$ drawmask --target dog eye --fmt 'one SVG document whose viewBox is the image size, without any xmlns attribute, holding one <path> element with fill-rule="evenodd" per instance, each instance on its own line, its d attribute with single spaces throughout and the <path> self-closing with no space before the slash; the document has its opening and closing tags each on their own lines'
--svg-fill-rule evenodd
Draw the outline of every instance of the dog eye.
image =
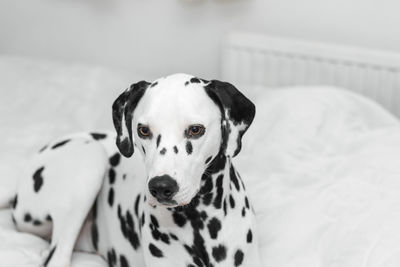
<svg viewBox="0 0 400 267">
<path fill-rule="evenodd" d="M 187 137 L 199 137 L 204 134 L 205 129 L 204 126 L 200 125 L 193 125 L 189 126 L 186 132 L 187 132 Z"/>
<path fill-rule="evenodd" d="M 144 126 L 139 125 L 137 129 L 138 135 L 141 137 L 149 137 L 151 134 L 151 132 L 149 128 L 150 127 Z"/>
</svg>

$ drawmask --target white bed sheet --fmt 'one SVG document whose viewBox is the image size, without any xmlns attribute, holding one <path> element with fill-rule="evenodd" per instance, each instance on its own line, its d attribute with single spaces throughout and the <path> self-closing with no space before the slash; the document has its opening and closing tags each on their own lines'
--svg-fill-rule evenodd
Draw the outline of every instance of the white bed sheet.
<svg viewBox="0 0 400 267">
<path fill-rule="evenodd" d="M 379 267 L 400 266 L 400 233 L 398 226 L 400 222 L 400 123 L 391 115 L 371 101 L 347 91 L 329 88 L 299 88 L 261 92 L 255 99 L 259 112 L 254 124 L 245 138 L 243 152 L 238 160 L 239 171 L 246 181 L 258 215 L 262 253 L 265 266 L 284 267 L 314 266 L 323 267 Z"/>
<path fill-rule="evenodd" d="M 234 160 L 246 184 L 257 213 L 259 225 L 259 239 L 265 266 L 280 267 L 389 267 L 400 266 L 400 143 L 400 126 L 398 120 L 374 103 L 362 97 L 340 89 L 315 87 L 269 90 L 259 87 L 246 90 L 257 106 L 257 115 L 254 123 L 244 138 L 243 152 Z M 144 78 L 137 75 L 128 75 L 98 67 L 88 67 L 2 56 L 0 60 L 0 141 L 0 174 L 0 204 L 13 195 L 18 174 L 15 170 L 22 166 L 30 154 L 48 140 L 58 135 L 77 131 L 111 127 L 110 104 L 117 94 L 132 81 Z M 12 224 L 9 209 L 0 209 L 0 266 L 39 266 L 42 251 L 48 246 L 46 242 L 32 235 L 17 232 Z M 82 253 L 74 253 L 73 267 L 107 266 L 99 256 Z"/>
</svg>

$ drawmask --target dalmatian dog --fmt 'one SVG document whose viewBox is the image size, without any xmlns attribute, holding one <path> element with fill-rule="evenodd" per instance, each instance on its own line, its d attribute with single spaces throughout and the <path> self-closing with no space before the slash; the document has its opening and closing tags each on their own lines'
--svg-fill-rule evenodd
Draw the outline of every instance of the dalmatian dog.
<svg viewBox="0 0 400 267">
<path fill-rule="evenodd" d="M 71 265 L 72 250 L 78 250 L 99 253 L 111 266 L 130 267 L 208 267 L 239 266 L 254 267 L 261 266 L 258 249 L 255 216 L 242 179 L 232 164 L 232 159 L 241 149 L 241 139 L 253 120 L 256 106 L 231 84 L 215 80 L 208 81 L 184 74 L 175 74 L 151 82 L 141 81 L 130 86 L 113 102 L 112 113 L 116 133 L 102 132 L 76 134 L 58 139 L 41 149 L 35 156 L 20 179 L 16 196 L 13 205 L 13 220 L 18 230 L 33 233 L 50 241 L 50 247 L 43 254 L 42 266 L 66 267 Z"/>
</svg>

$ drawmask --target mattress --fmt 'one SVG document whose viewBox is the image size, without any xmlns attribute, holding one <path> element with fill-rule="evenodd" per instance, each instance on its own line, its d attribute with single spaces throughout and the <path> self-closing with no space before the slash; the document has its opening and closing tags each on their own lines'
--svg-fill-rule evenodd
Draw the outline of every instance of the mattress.
<svg viewBox="0 0 400 267">
<path fill-rule="evenodd" d="M 326 87 L 263 88 L 249 85 L 245 90 L 257 106 L 256 119 L 244 137 L 242 152 L 233 160 L 244 180 L 257 214 L 258 228 L 262 259 L 265 266 L 280 267 L 310 266 L 321 267 L 383 267 L 400 266 L 400 154 L 400 125 L 397 119 L 380 106 L 370 100 L 343 89 Z M 72 132 L 112 128 L 110 106 L 115 97 L 130 83 L 144 78 L 140 76 L 96 66 L 88 66 L 22 58 L 2 55 L 0 59 L 0 148 L 0 204 L 0 266 L 38 266 L 48 243 L 33 235 L 17 232 L 11 221 L 11 213 L 6 202 L 14 195 L 18 177 L 18 171 L 35 151 L 52 138 Z M 96 255 L 74 252 L 72 267 L 97 266 L 106 266 L 105 260 Z"/>
</svg>

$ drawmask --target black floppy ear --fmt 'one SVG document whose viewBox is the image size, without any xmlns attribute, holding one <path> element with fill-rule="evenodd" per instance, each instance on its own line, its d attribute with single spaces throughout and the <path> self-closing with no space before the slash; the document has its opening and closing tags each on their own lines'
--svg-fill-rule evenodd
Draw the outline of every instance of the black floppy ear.
<svg viewBox="0 0 400 267">
<path fill-rule="evenodd" d="M 131 157 L 134 151 L 132 133 L 132 125 L 133 113 L 139 101 L 144 94 L 147 88 L 151 84 L 145 81 L 140 81 L 140 82 L 133 84 L 120 95 L 114 102 L 112 106 L 113 121 L 117 134 L 117 138 L 116 143 L 119 150 L 125 157 Z"/>
<path fill-rule="evenodd" d="M 222 149 L 224 154 L 233 157 L 239 153 L 241 149 L 241 139 L 254 119 L 255 113 L 255 105 L 230 83 L 218 81 L 219 80 L 211 80 L 205 87 L 206 92 L 219 107 L 221 111 L 222 127 L 221 125 L 222 133 Z"/>
</svg>

